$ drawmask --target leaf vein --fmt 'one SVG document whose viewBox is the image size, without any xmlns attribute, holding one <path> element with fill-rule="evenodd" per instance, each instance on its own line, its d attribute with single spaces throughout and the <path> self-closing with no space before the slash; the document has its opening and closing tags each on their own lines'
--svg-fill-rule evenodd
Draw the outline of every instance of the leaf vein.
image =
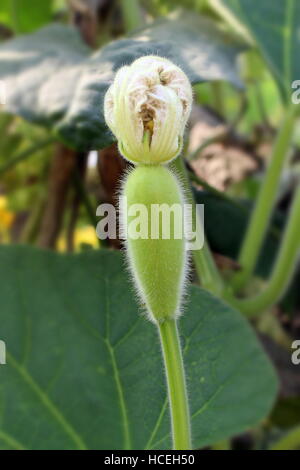
<svg viewBox="0 0 300 470">
<path fill-rule="evenodd" d="M 11 353 L 7 352 L 7 358 L 9 362 L 15 370 L 24 381 L 38 397 L 42 403 L 61 426 L 68 436 L 73 440 L 77 447 L 81 450 L 86 450 L 87 448 L 85 444 L 82 439 L 72 426 L 66 419 L 61 412 L 44 391 L 35 381 L 33 378 L 23 366 L 19 364 L 17 360 L 13 357 Z"/>
</svg>

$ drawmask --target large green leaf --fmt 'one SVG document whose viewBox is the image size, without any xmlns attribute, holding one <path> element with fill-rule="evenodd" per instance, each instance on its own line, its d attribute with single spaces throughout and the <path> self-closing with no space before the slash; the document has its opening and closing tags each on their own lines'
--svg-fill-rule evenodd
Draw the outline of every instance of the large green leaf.
<svg viewBox="0 0 300 470">
<path fill-rule="evenodd" d="M 12 28 L 17 33 L 25 33 L 30 32 L 46 24 L 51 18 L 53 0 L 1 0 L 0 13 L 0 22 Z"/>
<path fill-rule="evenodd" d="M 84 150 L 104 147 L 114 141 L 104 122 L 103 111 L 103 98 L 117 68 L 147 54 L 158 54 L 169 58 L 184 68 L 193 83 L 209 80 L 226 80 L 238 86 L 241 84 L 236 71 L 235 62 L 236 57 L 241 48 L 234 40 L 219 30 L 213 22 L 186 12 L 180 12 L 166 19 L 162 19 L 138 31 L 131 37 L 115 41 L 93 53 L 82 43 L 77 31 L 71 27 L 57 24 L 47 27 L 32 35 L 20 37 L 7 42 L 0 49 L 0 79 L 5 79 L 7 86 L 7 110 L 33 122 L 51 128 L 55 127 L 58 136 L 71 146 Z"/>
<path fill-rule="evenodd" d="M 300 41 L 299 28 L 300 8 L 300 4 L 299 0 L 261 0 L 257 1 L 249 0 L 218 0 L 227 6 L 248 29 L 256 41 L 261 51 L 268 63 L 280 87 L 286 98 L 290 99 L 292 90 L 291 85 L 293 81 L 299 79 L 300 75 L 300 63 L 299 59 Z"/>
<path fill-rule="evenodd" d="M 60 255 L 24 247 L 1 247 L 0 252 L 0 338 L 7 343 L 7 364 L 0 367 L 0 444 L 1 448 L 58 449 L 88 448 L 93 449 L 149 448 L 162 449 L 170 447 L 169 421 L 159 341 L 155 327 L 140 315 L 122 266 L 121 254 L 103 250 L 76 255 Z M 272 368 L 246 321 L 236 312 L 200 288 L 192 287 L 185 315 L 180 322 L 191 406 L 194 447 L 197 448 L 236 434 L 257 424 L 269 411 L 274 399 L 277 382 Z"/>
</svg>

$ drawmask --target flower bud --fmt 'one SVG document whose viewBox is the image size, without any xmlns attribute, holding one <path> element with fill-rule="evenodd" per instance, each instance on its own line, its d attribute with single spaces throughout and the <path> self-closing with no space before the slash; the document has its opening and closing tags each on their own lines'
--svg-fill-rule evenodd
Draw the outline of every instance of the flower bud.
<svg viewBox="0 0 300 470">
<path fill-rule="evenodd" d="M 112 84 L 105 95 L 104 108 L 105 120 L 117 139 L 120 153 L 128 160 L 135 163 L 151 164 L 168 162 L 176 157 L 181 152 L 183 141 L 183 133 L 191 110 L 192 98 L 192 90 L 190 82 L 184 72 L 167 59 L 155 56 L 145 56 L 135 61 L 129 66 L 125 66 L 119 69 Z"/>
</svg>

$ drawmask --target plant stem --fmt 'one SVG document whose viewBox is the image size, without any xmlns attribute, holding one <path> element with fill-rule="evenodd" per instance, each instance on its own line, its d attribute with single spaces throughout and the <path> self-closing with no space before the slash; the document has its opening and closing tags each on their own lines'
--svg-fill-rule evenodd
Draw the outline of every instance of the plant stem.
<svg viewBox="0 0 300 470">
<path fill-rule="evenodd" d="M 128 33 L 142 25 L 142 18 L 138 0 L 120 0 L 120 3 L 124 20 L 125 28 Z"/>
<path fill-rule="evenodd" d="M 255 207 L 251 216 L 247 231 L 240 253 L 238 261 L 242 268 L 242 270 L 234 275 L 232 279 L 232 288 L 236 291 L 242 288 L 251 276 L 256 265 L 259 253 L 270 221 L 276 198 L 280 176 L 283 168 L 284 162 L 290 147 L 296 113 L 296 106 L 291 106 L 287 112 L 286 116 L 274 146 L 270 162 L 265 179 L 261 187 Z"/>
<path fill-rule="evenodd" d="M 19 19 L 18 12 L 19 8 L 17 5 L 17 4 L 16 0 L 10 0 L 10 13 L 12 25 L 15 34 L 21 33 L 19 26 Z"/>
<path fill-rule="evenodd" d="M 0 176 L 4 173 L 9 170 L 17 164 L 26 159 L 38 151 L 46 147 L 55 142 L 56 141 L 52 138 L 47 138 L 49 139 L 46 139 L 36 143 L 29 148 L 23 151 L 14 157 L 12 158 L 0 168 Z"/>
<path fill-rule="evenodd" d="M 223 91 L 223 83 L 219 81 L 212 81 L 211 83 L 211 87 L 213 98 L 213 103 L 216 110 L 219 114 L 220 116 L 224 116 L 225 114 L 224 94 Z"/>
<path fill-rule="evenodd" d="M 38 232 L 40 223 L 42 216 L 45 204 L 45 197 L 42 193 L 42 197 L 39 195 L 35 204 L 22 231 L 19 241 L 24 244 L 34 243 L 36 237 Z"/>
<path fill-rule="evenodd" d="M 198 185 L 202 186 L 205 190 L 220 200 L 230 205 L 235 208 L 242 214 L 248 216 L 250 213 L 250 208 L 238 200 L 231 197 L 225 192 L 220 191 L 208 183 L 197 175 L 192 171 L 189 171 L 189 176 L 190 180 Z M 281 232 L 276 226 L 272 225 L 269 229 L 269 233 L 278 240 L 280 239 Z"/>
<path fill-rule="evenodd" d="M 172 426 L 173 446 L 173 450 L 188 450 L 192 449 L 191 440 L 190 419 L 188 402 L 185 379 L 185 375 L 181 349 L 176 320 L 166 320 L 158 325 L 164 360 L 168 390 L 169 402 Z"/>
<path fill-rule="evenodd" d="M 94 207 L 91 201 L 87 192 L 84 184 L 82 180 L 82 178 L 77 169 L 75 169 L 73 173 L 73 183 L 77 191 L 86 210 L 87 216 L 89 217 L 91 225 L 96 226 L 98 222 L 98 221 Z"/>
<path fill-rule="evenodd" d="M 223 281 L 214 260 L 206 239 L 205 238 L 204 244 L 202 249 L 193 251 L 193 258 L 198 277 L 203 287 L 208 290 L 218 295 L 222 293 L 224 286 Z M 182 157 L 178 157 L 171 165 L 175 172 L 179 177 L 179 179 L 183 185 L 186 199 L 188 203 L 192 205 L 193 225 L 197 224 L 196 228 L 198 234 L 202 229 L 199 225 L 199 217 L 196 218 L 196 206 L 192 192 L 187 172 Z M 199 239 L 201 238 L 199 233 Z"/>
<path fill-rule="evenodd" d="M 253 298 L 237 299 L 228 299 L 234 306 L 249 316 L 257 314 L 269 308 L 277 302 L 282 296 L 291 281 L 299 256 L 300 248 L 300 238 L 299 234 L 300 220 L 300 187 L 299 185 L 292 206 L 280 249 L 271 277 L 265 290 Z"/>
</svg>

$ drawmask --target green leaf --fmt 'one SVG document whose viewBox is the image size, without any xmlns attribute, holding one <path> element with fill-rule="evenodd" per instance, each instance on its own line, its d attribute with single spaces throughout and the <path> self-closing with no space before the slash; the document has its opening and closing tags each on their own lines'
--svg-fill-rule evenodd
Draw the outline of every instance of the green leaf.
<svg viewBox="0 0 300 470">
<path fill-rule="evenodd" d="M 300 78 L 300 63 L 299 59 L 300 39 L 299 30 L 300 4 L 299 0 L 261 0 L 254 2 L 251 0 L 221 0 L 248 29 L 256 41 L 260 49 L 276 79 L 280 88 L 286 99 L 290 99 L 292 91 L 291 86 L 292 82 Z"/>
<path fill-rule="evenodd" d="M 102 148 L 112 143 L 114 139 L 104 122 L 103 109 L 103 101 L 104 95 L 117 69 L 143 55 L 154 54 L 168 57 L 184 69 L 194 84 L 206 80 L 226 80 L 237 86 L 241 86 L 235 66 L 235 59 L 241 47 L 235 40 L 219 30 L 213 22 L 190 13 L 175 13 L 167 19 L 158 20 L 128 38 L 114 41 L 93 54 L 82 42 L 77 31 L 71 27 L 57 24 L 49 26 L 32 35 L 22 37 L 6 42 L 0 49 L 0 79 L 6 80 L 7 96 L 7 110 L 33 122 L 55 129 L 57 135 L 69 145 L 82 150 Z"/>
<path fill-rule="evenodd" d="M 205 230 L 208 241 L 213 251 L 233 259 L 237 260 L 242 241 L 247 227 L 253 204 L 250 200 L 245 200 L 236 204 L 204 191 L 194 191 L 195 197 L 198 204 L 204 204 L 205 210 Z M 277 210 L 272 220 L 272 228 L 268 231 L 256 268 L 256 274 L 264 278 L 269 277 L 276 256 L 279 248 L 282 229 L 284 224 L 284 217 Z M 216 226 L 221 226 L 222 230 L 216 230 Z"/>
<path fill-rule="evenodd" d="M 0 22 L 1 22 L 10 27 L 17 33 L 25 33 L 30 32 L 46 24 L 51 18 L 53 0 L 1 0 L 0 13 Z"/>
<path fill-rule="evenodd" d="M 134 449 L 159 449 L 170 448 L 169 421 L 160 345 L 155 327 L 139 314 L 132 290 L 129 286 L 120 253 L 102 250 L 75 255 L 62 255 L 21 246 L 0 248 L 0 292 L 1 300 L 0 323 L 0 338 L 5 341 L 7 350 L 7 364 L 0 367 L 1 380 L 0 397 L 0 447 L 4 449 L 16 448 L 39 449 L 121 449 L 127 447 Z M 239 433 L 257 424 L 269 411 L 275 396 L 277 384 L 273 369 L 246 321 L 236 312 L 200 288 L 192 287 L 185 315 L 180 322 L 191 406 L 194 447 L 198 448 Z"/>
<path fill-rule="evenodd" d="M 194 194 L 198 204 L 204 204 L 205 210 L 205 230 L 207 239 L 212 250 L 217 253 L 233 259 L 238 260 L 239 251 L 246 231 L 253 204 L 251 200 L 245 200 L 237 202 L 223 199 L 213 194 L 203 191 L 196 191 L 195 189 Z M 270 276 L 277 255 L 279 250 L 283 230 L 286 222 L 286 218 L 282 213 L 277 210 L 274 214 L 272 220 L 272 224 L 266 235 L 258 260 L 255 270 L 255 274 L 260 277 L 266 279 Z M 300 297 L 299 289 L 300 275 L 300 269 L 298 269 L 295 274 L 294 278 L 280 303 L 285 312 L 293 312 L 298 308 Z M 216 226 L 221 226 L 222 230 L 216 230 Z"/>
</svg>

